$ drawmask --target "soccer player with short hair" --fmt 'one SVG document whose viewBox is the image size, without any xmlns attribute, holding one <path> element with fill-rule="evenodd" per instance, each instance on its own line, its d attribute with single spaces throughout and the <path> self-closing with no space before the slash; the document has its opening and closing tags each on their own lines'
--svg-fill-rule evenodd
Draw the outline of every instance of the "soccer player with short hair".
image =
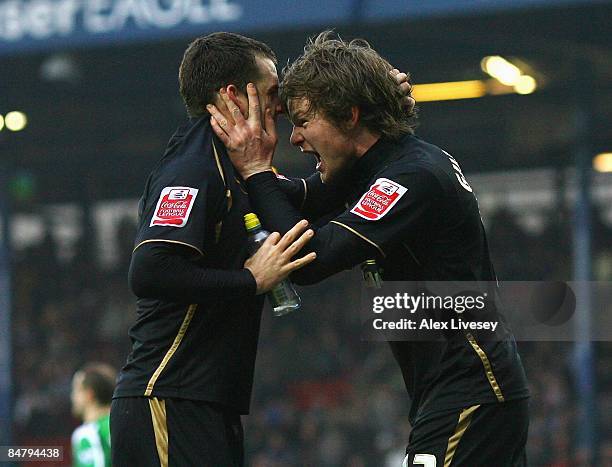
<svg viewBox="0 0 612 467">
<path fill-rule="evenodd" d="M 238 467 L 243 465 L 243 433 L 240 416 L 249 412 L 255 360 L 264 294 L 294 270 L 314 259 L 315 253 L 293 259 L 311 235 L 306 222 L 299 223 L 282 237 L 272 233 L 253 257 L 248 258 L 247 237 L 243 216 L 251 211 L 248 196 L 220 141 L 213 133 L 205 106 L 221 88 L 233 97 L 247 102 L 247 83 L 260 94 L 256 104 L 273 116 L 280 109 L 275 55 L 266 44 L 237 34 L 221 32 L 198 38 L 186 49 L 179 71 L 180 91 L 191 118 L 172 135 L 163 156 L 148 178 L 139 207 L 139 222 L 129 275 L 131 288 L 137 297 L 137 318 L 129 333 L 134 346 L 120 374 L 111 407 L 112 458 L 114 467 L 163 466 L 193 466 Z"/>
<path fill-rule="evenodd" d="M 80 369 L 73 375 L 71 397 L 73 415 L 85 422 L 73 432 L 71 441 L 72 449 L 72 459 L 74 467 L 111 467 L 109 419 L 111 402 L 115 384 L 116 372 L 112 367 L 103 363 L 91 362 Z"/>
</svg>

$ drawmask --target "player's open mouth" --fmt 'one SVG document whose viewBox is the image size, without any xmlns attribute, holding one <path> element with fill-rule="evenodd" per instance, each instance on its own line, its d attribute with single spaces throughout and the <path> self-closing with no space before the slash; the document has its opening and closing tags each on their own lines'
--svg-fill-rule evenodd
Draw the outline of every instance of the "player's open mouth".
<svg viewBox="0 0 612 467">
<path fill-rule="evenodd" d="M 317 163 L 316 166 L 316 170 L 319 171 L 320 171 L 321 167 L 321 157 L 317 152 L 313 151 L 305 150 L 302 148 L 301 149 L 303 153 L 305 153 L 312 154 L 315 158 Z"/>
<path fill-rule="evenodd" d="M 320 171 L 321 167 L 321 158 L 319 154 L 315 152 L 312 152 L 317 162 L 316 166 L 316 170 L 319 171 Z"/>
</svg>

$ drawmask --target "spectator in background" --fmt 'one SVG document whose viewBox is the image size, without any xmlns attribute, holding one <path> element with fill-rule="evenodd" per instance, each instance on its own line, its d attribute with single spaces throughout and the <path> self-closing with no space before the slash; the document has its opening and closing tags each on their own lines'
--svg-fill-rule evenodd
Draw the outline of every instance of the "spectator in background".
<svg viewBox="0 0 612 467">
<path fill-rule="evenodd" d="M 110 431 L 109 426 L 110 406 L 115 385 L 116 371 L 108 365 L 103 363 L 89 363 L 75 373 L 72 383 L 72 390 L 71 397 L 73 414 L 84 422 L 74 431 L 71 439 L 73 464 L 74 467 L 111 467 L 110 446 Z"/>
</svg>

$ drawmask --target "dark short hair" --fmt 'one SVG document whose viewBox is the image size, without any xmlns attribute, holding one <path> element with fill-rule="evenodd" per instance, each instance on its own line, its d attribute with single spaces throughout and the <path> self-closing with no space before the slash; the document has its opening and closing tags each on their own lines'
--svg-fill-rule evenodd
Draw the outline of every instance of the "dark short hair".
<svg viewBox="0 0 612 467">
<path fill-rule="evenodd" d="M 82 367 L 79 371 L 83 376 L 82 384 L 84 388 L 91 389 L 97 402 L 101 405 L 109 405 L 111 402 L 115 386 L 116 372 L 110 365 L 98 362 L 91 362 Z"/>
<path fill-rule="evenodd" d="M 394 139 L 413 132 L 416 125 L 416 110 L 407 111 L 402 105 L 402 92 L 390 72 L 393 67 L 370 46 L 366 40 L 357 39 L 346 42 L 338 36 L 334 37 L 331 31 L 321 32 L 315 39 L 309 39 L 301 56 L 284 68 L 282 81 L 280 87 L 280 98 L 287 110 L 290 110 L 290 100 L 306 98 L 310 104 L 309 115 L 320 111 L 339 128 L 343 128 L 344 124 L 350 119 L 352 106 L 357 106 L 361 112 L 360 122 L 368 129 Z"/>
<path fill-rule="evenodd" d="M 235 33 L 225 32 L 216 32 L 196 39 L 189 45 L 184 54 L 179 70 L 179 82 L 180 92 L 190 116 L 197 117 L 206 114 L 205 105 L 214 101 L 214 93 L 224 86 L 232 83 L 245 92 L 247 83 L 257 81 L 260 77 L 259 69 L 256 62 L 257 57 L 270 58 L 276 65 L 276 57 L 271 48 L 262 42 Z"/>
</svg>

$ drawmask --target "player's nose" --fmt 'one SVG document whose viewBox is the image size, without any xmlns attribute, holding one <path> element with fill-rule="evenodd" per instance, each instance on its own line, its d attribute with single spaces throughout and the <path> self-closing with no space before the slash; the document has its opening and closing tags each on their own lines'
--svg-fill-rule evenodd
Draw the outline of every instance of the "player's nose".
<svg viewBox="0 0 612 467">
<path fill-rule="evenodd" d="M 304 139 L 300 131 L 296 129 L 294 125 L 290 138 L 290 142 L 292 145 L 299 146 L 304 142 Z"/>
</svg>

